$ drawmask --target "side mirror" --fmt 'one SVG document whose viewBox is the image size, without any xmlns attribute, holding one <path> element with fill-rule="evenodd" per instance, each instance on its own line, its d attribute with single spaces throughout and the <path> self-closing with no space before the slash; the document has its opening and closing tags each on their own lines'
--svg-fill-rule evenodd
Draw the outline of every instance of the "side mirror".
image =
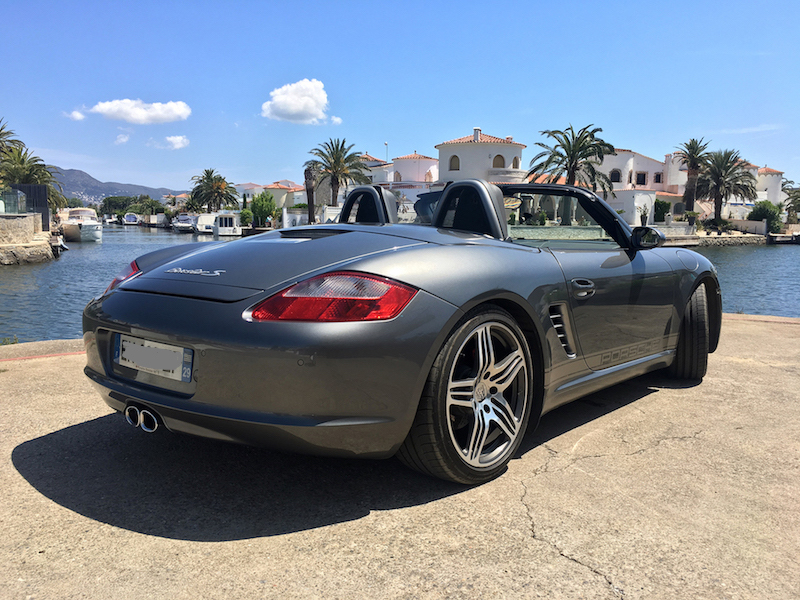
<svg viewBox="0 0 800 600">
<path fill-rule="evenodd" d="M 635 227 L 631 236 L 631 245 L 632 249 L 648 249 L 662 246 L 666 239 L 664 234 L 659 230 L 649 227 Z"/>
</svg>

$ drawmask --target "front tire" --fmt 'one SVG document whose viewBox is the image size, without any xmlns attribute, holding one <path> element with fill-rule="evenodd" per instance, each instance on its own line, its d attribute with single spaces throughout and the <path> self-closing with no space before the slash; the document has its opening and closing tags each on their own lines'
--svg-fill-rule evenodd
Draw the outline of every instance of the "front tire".
<svg viewBox="0 0 800 600">
<path fill-rule="evenodd" d="M 510 314 L 496 307 L 480 307 L 465 316 L 440 351 L 432 368 L 412 427 L 397 456 L 409 467 L 429 475 L 464 484 L 476 484 L 491 480 L 503 472 L 521 442 L 530 416 L 533 386 L 532 382 L 533 368 L 530 351 L 526 338 Z"/>
<path fill-rule="evenodd" d="M 700 285 L 694 292 L 690 298 L 685 309 L 680 331 L 678 343 L 674 360 L 669 369 L 670 374 L 675 378 L 693 380 L 700 380 L 706 375 L 709 349 L 709 322 L 706 290 L 705 285 Z"/>
</svg>

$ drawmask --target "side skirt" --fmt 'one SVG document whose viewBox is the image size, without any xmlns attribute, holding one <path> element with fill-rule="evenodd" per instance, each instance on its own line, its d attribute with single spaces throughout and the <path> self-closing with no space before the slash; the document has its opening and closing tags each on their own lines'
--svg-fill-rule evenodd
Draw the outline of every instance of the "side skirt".
<svg viewBox="0 0 800 600">
<path fill-rule="evenodd" d="M 562 405 L 587 395 L 650 372 L 668 367 L 671 363 L 675 353 L 674 349 L 661 352 L 601 370 L 591 372 L 579 378 L 564 384 L 546 394 L 544 401 L 543 414 Z"/>
</svg>

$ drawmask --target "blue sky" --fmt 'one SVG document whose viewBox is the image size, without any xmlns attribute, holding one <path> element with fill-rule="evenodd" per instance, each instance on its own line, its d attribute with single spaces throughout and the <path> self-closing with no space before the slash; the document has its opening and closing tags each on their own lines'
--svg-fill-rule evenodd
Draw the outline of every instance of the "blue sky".
<svg viewBox="0 0 800 600">
<path fill-rule="evenodd" d="M 800 52 L 796 40 L 800 2 L 767 2 L 580 2 L 357 2 L 289 1 L 233 2 L 48 2 L 12 0 L 3 5 L 4 42 L 0 51 L 0 115 L 24 142 L 48 164 L 84 170 L 99 180 L 183 189 L 205 168 L 214 168 L 231 181 L 265 184 L 285 178 L 300 182 L 308 151 L 330 138 L 344 138 L 358 150 L 385 158 L 413 152 L 436 157 L 435 144 L 471 134 L 473 127 L 526 144 L 524 165 L 535 155 L 541 130 L 596 124 L 607 142 L 659 159 L 693 136 L 711 140 L 710 149 L 736 148 L 750 162 L 784 171 L 788 178 L 800 181 Z"/>
</svg>

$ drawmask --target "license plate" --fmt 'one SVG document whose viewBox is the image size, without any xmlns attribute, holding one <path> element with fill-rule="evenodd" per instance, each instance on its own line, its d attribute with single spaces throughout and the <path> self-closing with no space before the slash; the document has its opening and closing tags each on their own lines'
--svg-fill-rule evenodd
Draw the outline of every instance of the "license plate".
<svg viewBox="0 0 800 600">
<path fill-rule="evenodd" d="M 122 366 L 178 381 L 191 382 L 193 355 L 193 350 L 143 339 L 122 334 L 117 334 L 114 355 L 114 362 Z"/>
</svg>

